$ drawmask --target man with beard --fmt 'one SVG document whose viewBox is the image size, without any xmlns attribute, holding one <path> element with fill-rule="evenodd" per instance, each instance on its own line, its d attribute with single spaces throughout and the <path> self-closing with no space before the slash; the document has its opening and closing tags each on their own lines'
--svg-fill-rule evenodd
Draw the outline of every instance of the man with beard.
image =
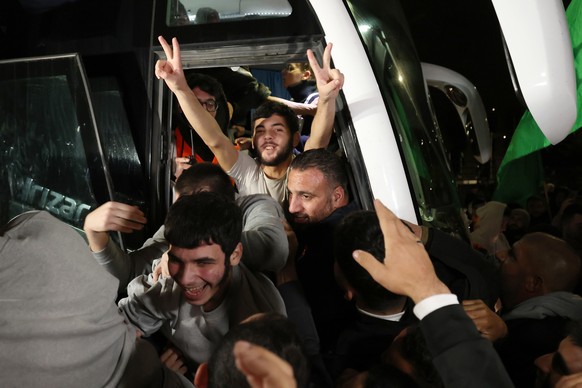
<svg viewBox="0 0 582 388">
<path fill-rule="evenodd" d="M 215 193 L 203 192 L 197 194 L 182 196 L 170 207 L 165 223 L 164 237 L 170 243 L 168 268 L 171 277 L 153 283 L 151 277 L 141 276 L 133 280 L 128 286 L 128 296 L 118 304 L 130 322 L 148 336 L 159 330 L 181 352 L 190 371 L 196 371 L 196 365 L 207 360 L 222 337 L 230 327 L 258 312 L 276 312 L 285 315 L 285 307 L 281 298 L 271 281 L 262 274 L 250 271 L 240 261 L 242 254 L 241 234 L 242 228 L 242 214 L 235 202 Z"/>
<path fill-rule="evenodd" d="M 291 164 L 287 185 L 289 194 L 289 217 L 298 242 L 297 253 L 294 260 L 288 258 L 287 267 L 295 265 L 296 274 L 311 308 L 316 329 L 320 339 L 321 350 L 324 357 L 334 346 L 341 331 L 355 316 L 355 309 L 344 297 L 343 291 L 336 282 L 334 274 L 333 238 L 335 228 L 346 215 L 358 209 L 357 204 L 349 199 L 347 174 L 342 159 L 325 149 L 316 149 L 307 151 L 297 156 Z M 284 283 L 279 276 L 279 288 Z M 286 281 L 293 280 L 286 276 Z"/>
<path fill-rule="evenodd" d="M 257 161 L 237 150 L 228 137 L 223 134 L 215 119 L 203 107 L 186 82 L 180 57 L 180 48 L 176 39 L 172 41 L 171 48 L 164 38 L 158 37 L 166 55 L 166 60 L 158 60 L 155 69 L 156 76 L 163 79 L 176 96 L 187 119 L 216 157 L 219 164 L 235 181 L 241 195 L 256 194 L 269 194 L 280 203 L 284 202 L 286 195 L 286 180 L 288 168 L 293 158 L 293 147 L 299 143 L 298 123 L 297 118 L 291 109 L 271 101 L 260 107 L 254 121 L 253 147 L 258 155 Z M 330 68 L 331 51 L 332 45 L 328 44 L 323 55 L 323 66 L 320 67 L 313 53 L 308 49 L 307 56 L 315 75 L 320 95 L 317 112 L 314 118 L 311 136 L 305 146 L 305 150 L 327 147 L 331 136 L 335 111 L 335 100 L 343 84 L 343 75 L 339 70 Z"/>
<path fill-rule="evenodd" d="M 582 321 L 574 321 L 570 327 L 568 336 L 561 341 L 555 352 L 546 354 L 537 358 L 534 363 L 538 369 L 538 374 L 535 386 L 540 388 L 549 387 L 578 387 L 582 382 Z"/>
</svg>

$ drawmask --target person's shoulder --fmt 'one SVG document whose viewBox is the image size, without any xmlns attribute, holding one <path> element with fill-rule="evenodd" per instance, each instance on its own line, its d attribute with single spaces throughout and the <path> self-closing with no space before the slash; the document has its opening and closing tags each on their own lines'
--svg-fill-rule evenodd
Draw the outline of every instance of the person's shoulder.
<svg viewBox="0 0 582 388">
<path fill-rule="evenodd" d="M 263 170 L 261 170 L 259 161 L 250 156 L 247 152 L 238 151 L 238 156 L 236 161 L 230 169 L 231 170 L 226 171 L 228 175 L 247 174 L 256 174 Z"/>
<path fill-rule="evenodd" d="M 278 291 L 272 281 L 263 273 L 259 271 L 255 271 L 249 268 L 242 262 L 233 268 L 233 285 L 236 293 L 237 289 L 241 290 L 247 287 L 254 292 L 262 293 L 266 296 L 274 290 L 278 295 Z"/>
<path fill-rule="evenodd" d="M 285 305 L 281 296 L 272 281 L 263 273 L 251 270 L 242 263 L 240 263 L 233 268 L 233 275 L 232 288 L 230 294 L 230 302 L 240 307 L 250 315 L 260 312 L 267 312 L 274 311 L 286 315 Z"/>
<path fill-rule="evenodd" d="M 256 167 L 260 167 L 260 165 L 259 161 L 252 157 L 249 153 L 245 151 L 237 150 L 238 154 L 238 157 L 236 162 L 233 168 L 236 166 Z"/>
<path fill-rule="evenodd" d="M 344 217 L 356 211 L 360 210 L 359 205 L 355 201 L 351 201 L 346 205 L 338 208 L 331 214 L 327 218 L 324 222 L 325 223 L 329 224 L 333 227 L 339 223 Z"/>
<path fill-rule="evenodd" d="M 282 213 L 282 209 L 279 203 L 273 198 L 267 194 L 251 194 L 249 195 L 239 196 L 236 200 L 237 205 L 239 206 L 244 213 L 248 211 L 259 210 L 268 210 L 271 212 Z"/>
</svg>

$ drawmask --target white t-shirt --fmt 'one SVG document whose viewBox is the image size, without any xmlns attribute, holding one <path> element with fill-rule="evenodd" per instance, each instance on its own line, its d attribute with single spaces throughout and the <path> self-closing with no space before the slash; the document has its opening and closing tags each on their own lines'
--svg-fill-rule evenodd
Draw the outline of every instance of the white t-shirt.
<svg viewBox="0 0 582 388">
<path fill-rule="evenodd" d="M 258 162 L 247 154 L 239 152 L 237 160 L 231 169 L 226 173 L 234 179 L 241 196 L 253 194 L 267 194 L 274 198 L 278 203 L 282 205 L 286 198 L 287 173 L 282 178 L 276 179 L 272 179 L 266 176 L 263 170 Z"/>
</svg>

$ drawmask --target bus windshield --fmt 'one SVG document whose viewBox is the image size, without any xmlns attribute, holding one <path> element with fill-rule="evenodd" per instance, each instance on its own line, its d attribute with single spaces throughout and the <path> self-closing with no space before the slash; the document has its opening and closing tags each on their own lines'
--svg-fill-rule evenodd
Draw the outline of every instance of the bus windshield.
<svg viewBox="0 0 582 388">
<path fill-rule="evenodd" d="M 422 73 L 421 64 L 414 49 L 404 16 L 397 1 L 381 2 L 367 0 L 363 1 L 348 1 L 348 5 L 359 31 L 383 97 L 399 142 L 400 150 L 407 170 L 409 183 L 414 194 L 419 215 L 424 223 L 466 237 L 466 230 L 459 215 L 460 205 L 454 179 L 444 155 L 442 137 L 435 118 L 429 106 L 427 92 Z"/>
</svg>

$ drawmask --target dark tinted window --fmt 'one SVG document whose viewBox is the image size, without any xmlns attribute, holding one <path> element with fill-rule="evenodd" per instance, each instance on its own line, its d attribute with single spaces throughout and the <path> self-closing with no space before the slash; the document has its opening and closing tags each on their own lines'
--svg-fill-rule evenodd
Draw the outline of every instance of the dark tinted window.
<svg viewBox="0 0 582 388">
<path fill-rule="evenodd" d="M 43 209 L 75 227 L 81 228 L 86 214 L 100 202 L 109 198 L 111 191 L 103 169 L 103 163 L 88 96 L 86 85 L 78 56 L 73 55 L 59 57 L 0 62 L 0 113 L 3 118 L 0 127 L 0 220 L 1 224 L 21 212 L 33 209 Z"/>
<path fill-rule="evenodd" d="M 436 227 L 463 235 L 467 233 L 459 215 L 460 204 L 452 174 L 445 158 L 441 133 L 435 122 L 429 106 L 420 62 L 418 58 L 403 14 L 398 1 L 394 0 L 379 2 L 372 0 L 348 2 L 351 11 L 365 45 L 394 127 L 400 140 L 400 149 L 408 172 L 409 182 L 414 193 L 419 214 L 423 221 Z"/>
</svg>

